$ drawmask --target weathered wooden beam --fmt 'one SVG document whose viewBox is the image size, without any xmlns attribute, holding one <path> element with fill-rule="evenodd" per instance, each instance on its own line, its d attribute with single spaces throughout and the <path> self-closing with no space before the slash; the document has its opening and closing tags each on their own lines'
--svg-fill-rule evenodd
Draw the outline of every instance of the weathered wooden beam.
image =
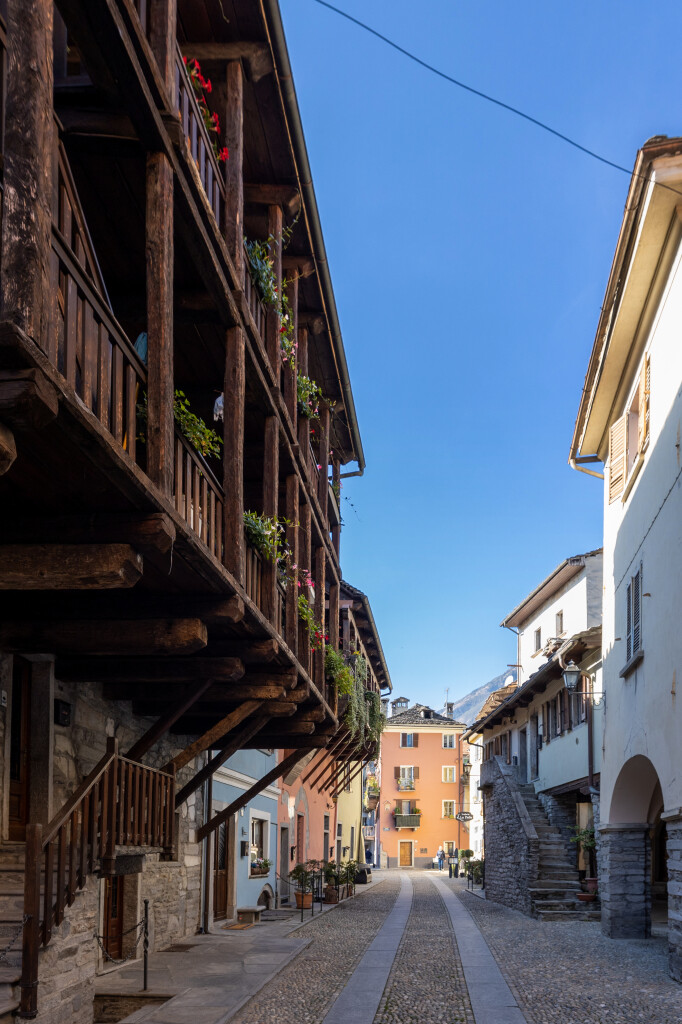
<svg viewBox="0 0 682 1024">
<path fill-rule="evenodd" d="M 147 155 L 146 176 L 146 242 L 147 288 L 148 373 L 147 390 L 147 473 L 166 497 L 172 496 L 174 468 L 174 391 L 173 344 L 173 167 L 164 153 L 151 153 Z"/>
<path fill-rule="evenodd" d="M 283 223 L 282 208 L 278 205 L 269 205 L 268 210 L 268 235 L 275 239 L 271 245 L 270 250 L 273 263 L 273 273 L 278 296 L 282 294 L 282 237 Z M 281 359 L 280 319 L 278 311 L 269 306 L 266 316 L 266 348 L 270 365 L 276 383 L 279 384 Z"/>
<path fill-rule="evenodd" d="M 240 61 L 236 59 L 228 62 L 226 69 L 226 101 L 224 121 L 225 143 L 228 149 L 229 157 L 225 164 L 226 205 L 225 216 L 225 235 L 229 253 L 232 257 L 239 281 L 243 281 L 244 269 L 244 196 L 243 173 L 244 150 L 243 73 Z"/>
<path fill-rule="evenodd" d="M 267 664 L 273 661 L 280 653 L 280 645 L 276 639 L 272 638 L 247 641 L 222 641 L 212 644 L 211 654 L 240 657 L 246 666 L 258 666 Z"/>
<path fill-rule="evenodd" d="M 261 748 L 282 749 L 298 749 L 302 748 L 315 749 L 326 747 L 329 741 L 329 737 L 322 735 L 305 736 L 288 734 L 283 731 L 280 735 L 268 734 L 267 738 L 259 735 L 256 739 L 242 743 L 242 748 L 247 749 Z"/>
<path fill-rule="evenodd" d="M 268 715 L 258 715 L 248 719 L 245 725 L 239 730 L 232 733 L 229 742 L 222 744 L 218 753 L 206 763 L 184 787 L 177 792 L 175 800 L 176 809 L 209 778 L 235 753 L 251 741 L 257 742 L 256 737 L 269 720 Z"/>
<path fill-rule="evenodd" d="M 114 588 L 129 588 L 136 584 L 143 573 L 143 557 L 127 544 L 93 545 L 59 544 L 0 545 L 0 590 L 98 590 Z"/>
<path fill-rule="evenodd" d="M 284 403 L 292 423 L 295 433 L 297 428 L 298 404 L 296 352 L 294 351 L 292 358 L 283 363 L 283 393 Z M 298 277 L 286 278 L 286 292 L 293 319 L 293 338 L 297 337 L 298 325 L 298 296 L 299 292 Z"/>
<path fill-rule="evenodd" d="M 238 684 L 234 686 L 217 684 L 209 680 L 210 688 L 204 697 L 204 701 L 192 711 L 188 717 L 205 719 L 219 713 L 225 713 L 246 700 L 271 701 L 284 701 L 287 694 L 283 687 L 260 687 Z M 141 694 L 139 684 L 129 682 L 125 683 L 105 684 L 105 694 L 108 699 L 132 701 L 134 713 L 142 716 L 159 714 L 160 706 L 176 697 L 178 684 L 174 683 L 153 686 L 148 683 Z"/>
<path fill-rule="evenodd" d="M 290 215 L 295 215 L 300 208 L 301 198 L 297 187 L 280 184 L 244 184 L 244 200 L 248 203 L 272 207 L 284 207 Z"/>
<path fill-rule="evenodd" d="M 210 834 L 233 814 L 237 812 L 246 805 L 265 788 L 285 774 L 305 755 L 297 751 L 284 759 L 254 785 L 198 830 L 196 841 L 200 842 Z"/>
<path fill-rule="evenodd" d="M 137 740 L 124 757 L 130 760 L 138 760 L 152 748 L 170 729 L 201 697 L 213 684 L 211 680 L 205 680 L 198 685 L 194 684 L 185 688 L 182 697 L 173 704 L 170 709 L 153 724 L 142 737 Z"/>
<path fill-rule="evenodd" d="M 52 221 L 52 162 L 55 127 L 53 111 L 53 4 L 46 0 L 11 0 L 7 6 L 7 66 L 5 70 L 6 93 L 4 103 L 3 183 L 1 317 L 15 322 L 44 349 L 51 302 L 56 299 L 50 286 L 51 229 Z"/>
<path fill-rule="evenodd" d="M 291 553 L 291 563 L 297 566 L 299 562 L 299 482 L 297 474 L 289 474 L 286 479 L 286 517 L 290 525 L 286 526 L 285 534 Z M 289 648 L 296 657 L 298 653 L 298 588 L 294 577 L 287 587 L 285 595 L 285 640 Z"/>
<path fill-rule="evenodd" d="M 40 370 L 34 369 L 0 371 L 0 420 L 14 430 L 42 429 L 56 417 L 58 412 L 58 399 L 56 390 Z"/>
<path fill-rule="evenodd" d="M 236 41 L 227 43 L 219 42 L 187 42 L 182 45 L 183 54 L 190 58 L 194 58 L 202 62 L 231 62 L 243 59 L 248 69 L 251 80 L 256 82 L 273 71 L 272 55 L 267 44 L 262 42 Z"/>
<path fill-rule="evenodd" d="M 181 658 L 165 657 L 155 658 L 143 657 L 112 657 L 105 659 L 95 657 L 73 658 L 59 658 L 56 667 L 56 675 L 60 680 L 77 682 L 95 680 L 103 683 L 164 684 L 170 682 L 192 682 L 209 679 L 217 683 L 241 679 L 244 673 L 244 663 L 237 657 L 207 658 Z M 98 623 L 88 622 L 88 629 L 95 631 L 99 628 Z M 148 619 L 140 624 L 144 629 Z M 141 696 L 138 688 L 137 695 Z"/>
<path fill-rule="evenodd" d="M 11 652 L 35 652 L 63 654 L 81 653 L 95 655 L 102 659 L 106 656 L 144 654 L 192 654 L 206 646 L 207 634 L 205 625 L 198 619 L 177 620 L 79 621 L 6 622 L 0 625 L 0 647 Z"/>
<path fill-rule="evenodd" d="M 284 728 L 278 728 L 278 735 L 284 734 L 289 735 L 312 735 L 315 731 L 315 722 L 309 722 L 287 721 Z M 268 731 L 266 729 L 263 736 L 268 737 Z"/>
<path fill-rule="evenodd" d="M 48 518 L 22 518 L 3 527 L 3 542 L 33 542 L 71 544 L 129 544 L 144 554 L 151 552 L 167 553 L 176 539 L 176 531 L 172 519 L 165 513 L 142 515 L 138 513 L 105 513 L 90 515 L 60 515 Z"/>
<path fill-rule="evenodd" d="M 266 517 L 277 518 L 279 511 L 278 506 L 279 484 L 279 422 L 277 416 L 268 416 L 265 421 L 263 471 L 263 512 Z M 272 559 L 264 559 L 262 565 L 262 580 L 263 610 L 266 617 L 271 623 L 275 622 L 277 570 L 277 563 Z M 279 338 L 276 343 L 279 347 Z"/>
<path fill-rule="evenodd" d="M 4 474 L 10 469 L 17 457 L 16 445 L 14 436 L 10 429 L 0 422 L 0 475 Z"/>
<path fill-rule="evenodd" d="M 168 96 L 169 106 L 172 106 L 175 95 L 175 68 L 177 8 L 176 0 L 149 0 L 148 5 L 149 28 L 148 33 L 150 44 L 163 79 Z"/>
<path fill-rule="evenodd" d="M 243 330 L 238 326 L 227 330 L 224 388 L 224 452 L 223 465 L 224 509 L 224 564 L 240 585 L 245 586 L 246 558 L 243 516 L 244 512 L 244 488 L 245 376 L 245 338 Z"/>
<path fill-rule="evenodd" d="M 286 717 L 294 715 L 298 709 L 298 705 L 293 702 L 285 700 L 274 700 L 269 702 L 264 706 L 268 714 L 274 717 Z"/>
<path fill-rule="evenodd" d="M 298 256 L 290 254 L 285 254 L 282 258 L 283 271 L 288 275 L 294 275 L 298 278 L 306 278 L 312 275 L 315 271 L 315 265 L 313 260 L 305 255 Z"/>
<path fill-rule="evenodd" d="M 212 748 L 216 742 L 235 728 L 261 706 L 261 701 L 254 700 L 246 702 L 223 718 L 182 751 L 173 757 L 163 770 L 166 771 L 179 770 L 191 761 L 196 755 Z"/>
</svg>

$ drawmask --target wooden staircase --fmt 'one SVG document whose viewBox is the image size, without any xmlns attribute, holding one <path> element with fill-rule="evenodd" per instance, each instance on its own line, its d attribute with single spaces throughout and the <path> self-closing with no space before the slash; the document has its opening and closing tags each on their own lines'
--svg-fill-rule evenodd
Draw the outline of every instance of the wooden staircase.
<svg viewBox="0 0 682 1024">
<path fill-rule="evenodd" d="M 538 876 L 534 885 L 530 888 L 532 916 L 544 921 L 568 921 L 573 920 L 600 921 L 601 915 L 598 902 L 582 904 L 576 897 L 581 890 L 579 874 L 572 862 L 571 854 L 559 829 L 551 824 L 535 793 L 534 787 L 529 784 L 518 788 L 539 839 L 539 855 Z"/>
<path fill-rule="evenodd" d="M 0 963 L 0 1024 L 14 1024 L 16 1012 L 20 1004 L 20 992 L 22 949 L 22 928 L 24 909 L 25 843 L 0 843 L 0 950 L 5 950 L 11 939 L 15 939 L 5 958 Z"/>
</svg>

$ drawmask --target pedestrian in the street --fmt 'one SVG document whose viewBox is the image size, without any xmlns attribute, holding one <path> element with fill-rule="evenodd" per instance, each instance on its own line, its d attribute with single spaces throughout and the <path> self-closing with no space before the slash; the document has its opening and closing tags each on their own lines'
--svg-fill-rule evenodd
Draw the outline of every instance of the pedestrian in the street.
<svg viewBox="0 0 682 1024">
<path fill-rule="evenodd" d="M 444 850 L 442 846 L 439 846 L 437 853 L 437 857 L 439 866 L 439 871 L 443 869 L 443 867 L 445 856 Z"/>
</svg>

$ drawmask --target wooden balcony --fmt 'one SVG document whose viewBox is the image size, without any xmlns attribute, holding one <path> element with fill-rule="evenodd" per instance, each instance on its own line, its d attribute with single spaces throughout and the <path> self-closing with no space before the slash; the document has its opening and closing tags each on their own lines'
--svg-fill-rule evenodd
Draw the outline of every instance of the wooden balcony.
<svg viewBox="0 0 682 1024">
<path fill-rule="evenodd" d="M 417 814 L 395 814 L 395 825 L 396 829 L 407 828 L 415 829 L 420 827 L 421 815 Z"/>
<path fill-rule="evenodd" d="M 223 489 L 206 461 L 180 432 L 176 425 L 174 472 L 174 500 L 175 508 L 212 554 L 219 560 L 223 561 Z"/>
<path fill-rule="evenodd" d="M 217 226 L 221 230 L 225 200 L 225 186 L 224 173 L 214 151 L 213 145 L 203 119 L 192 82 L 186 68 L 179 48 L 177 46 L 175 60 L 175 83 L 176 89 L 175 102 L 190 156 L 197 170 L 200 182 L 214 216 Z"/>
</svg>

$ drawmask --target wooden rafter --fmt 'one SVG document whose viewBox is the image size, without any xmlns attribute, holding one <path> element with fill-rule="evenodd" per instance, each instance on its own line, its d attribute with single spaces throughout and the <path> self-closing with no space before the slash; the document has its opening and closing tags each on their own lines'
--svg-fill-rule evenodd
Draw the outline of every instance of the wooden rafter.
<svg viewBox="0 0 682 1024">
<path fill-rule="evenodd" d="M 181 698 L 172 705 L 170 709 L 153 724 L 142 737 L 141 736 L 125 755 L 128 760 L 137 761 L 167 732 L 212 685 L 212 680 L 205 680 L 198 685 L 193 684 L 186 688 Z"/>
<path fill-rule="evenodd" d="M 176 794 L 175 805 L 176 809 L 194 792 L 222 766 L 228 758 L 241 749 L 260 732 L 270 719 L 267 715 L 259 715 L 248 719 L 245 725 L 233 735 L 230 739 L 208 763 Z"/>
<path fill-rule="evenodd" d="M 186 747 L 169 762 L 163 770 L 170 771 L 174 768 L 176 772 L 183 767 L 198 754 L 211 748 L 219 740 L 226 735 L 248 717 L 261 706 L 261 702 L 256 700 L 246 702 L 216 723 L 201 736 Z"/>
<path fill-rule="evenodd" d="M 143 557 L 128 544 L 91 545 L 87 544 L 3 544 L 0 548 L 0 590 L 97 590 L 133 587 L 143 573 Z"/>
<path fill-rule="evenodd" d="M 82 653 L 96 656 L 103 661 L 106 656 L 153 654 L 193 654 L 207 645 L 207 631 L 205 625 L 197 618 L 173 620 L 100 620 L 94 629 L 92 621 L 79 620 L 23 621 L 6 622 L 0 625 L 0 647 L 8 651 L 51 652 L 58 654 Z"/>
</svg>

